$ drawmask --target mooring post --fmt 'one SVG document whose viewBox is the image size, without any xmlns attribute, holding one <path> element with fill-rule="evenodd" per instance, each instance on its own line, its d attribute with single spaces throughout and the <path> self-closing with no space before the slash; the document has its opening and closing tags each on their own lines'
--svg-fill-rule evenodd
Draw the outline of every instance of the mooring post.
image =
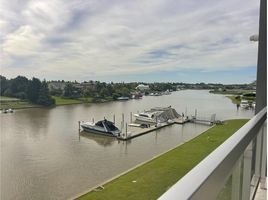
<svg viewBox="0 0 268 200">
<path fill-rule="evenodd" d="M 130 112 L 130 123 L 132 123 L 132 112 Z"/>
<path fill-rule="evenodd" d="M 92 122 L 94 123 L 94 118 L 92 118 Z"/>
<path fill-rule="evenodd" d="M 124 113 L 122 113 L 122 122 L 124 122 Z"/>
<path fill-rule="evenodd" d="M 127 137 L 127 121 L 126 123 L 126 139 Z"/>
<path fill-rule="evenodd" d="M 79 133 L 80 131 L 80 126 L 81 122 L 79 121 L 78 120 L 79 128 Z"/>
<path fill-rule="evenodd" d="M 197 109 L 195 109 L 195 120 L 197 117 Z"/>
<path fill-rule="evenodd" d="M 105 116 L 104 119 L 105 120 L 106 120 Z"/>
<path fill-rule="evenodd" d="M 113 121 L 115 125 L 115 113 L 113 116 Z"/>
</svg>

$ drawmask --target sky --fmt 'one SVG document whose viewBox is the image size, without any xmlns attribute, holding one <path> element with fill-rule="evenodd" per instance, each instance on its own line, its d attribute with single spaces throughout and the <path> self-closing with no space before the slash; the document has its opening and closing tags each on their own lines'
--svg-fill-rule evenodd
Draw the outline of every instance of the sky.
<svg viewBox="0 0 268 200">
<path fill-rule="evenodd" d="M 258 33 L 259 5 L 259 0 L 226 0 L 222 1 L 208 0 L 191 0 L 84 0 L 1 0 L 0 9 L 0 41 L 1 49 L 0 58 L 1 74 L 9 78 L 13 78 L 19 75 L 49 80 L 73 80 L 82 81 L 93 80 L 121 82 L 141 81 L 146 82 L 164 82 L 249 83 L 256 79 L 256 70 L 258 43 L 249 41 L 249 36 Z"/>
</svg>

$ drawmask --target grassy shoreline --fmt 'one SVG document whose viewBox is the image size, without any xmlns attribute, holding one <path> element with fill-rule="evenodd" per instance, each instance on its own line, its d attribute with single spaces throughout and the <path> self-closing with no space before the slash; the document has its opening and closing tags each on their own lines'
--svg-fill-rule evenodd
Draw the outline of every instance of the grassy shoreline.
<svg viewBox="0 0 268 200">
<path fill-rule="evenodd" d="M 241 100 L 240 99 L 236 99 L 235 96 L 225 96 L 228 98 L 232 101 L 233 104 L 240 104 L 241 102 Z"/>
<path fill-rule="evenodd" d="M 0 109 L 9 109 L 9 108 L 13 109 L 17 109 L 36 108 L 44 108 L 44 106 L 30 103 L 31 102 L 16 99 L 16 101 L 11 100 L 16 98 L 1 97 L 2 101 L 0 101 Z M 87 98 L 71 99 L 59 97 L 53 96 L 53 97 L 55 100 L 55 104 L 54 106 L 68 105 L 81 104 L 86 103 L 90 103 L 92 102 L 92 98 Z M 9 101 L 4 99 L 12 99 Z"/>
<path fill-rule="evenodd" d="M 8 108 L 15 109 L 21 109 L 32 108 L 36 108 L 40 107 L 41 108 L 45 108 L 44 106 L 40 105 L 33 104 L 27 101 L 17 99 L 14 102 L 15 98 L 12 98 L 0 96 L 0 99 L 2 99 L 0 102 L 0 109 L 10 109 Z M 93 98 L 89 97 L 82 97 L 77 99 L 65 98 L 56 96 L 52 96 L 53 99 L 55 99 L 55 105 L 51 106 L 53 107 L 54 106 L 71 105 L 89 103 L 102 103 L 112 101 L 114 101 L 111 96 L 104 99 L 100 99 L 97 101 L 93 101 Z M 10 101 L 6 100 L 4 99 L 10 99 Z"/>
<path fill-rule="evenodd" d="M 245 123 L 248 121 L 246 120 L 227 120 L 224 125 L 216 126 L 206 131 L 202 134 L 191 140 L 160 156 L 111 181 L 104 185 L 104 190 L 100 191 L 92 191 L 78 198 L 83 200 L 90 199 L 94 199 L 98 200 L 105 199 L 114 199 L 118 200 L 123 199 L 156 199 L 175 183 L 189 171 L 222 143 Z"/>
</svg>

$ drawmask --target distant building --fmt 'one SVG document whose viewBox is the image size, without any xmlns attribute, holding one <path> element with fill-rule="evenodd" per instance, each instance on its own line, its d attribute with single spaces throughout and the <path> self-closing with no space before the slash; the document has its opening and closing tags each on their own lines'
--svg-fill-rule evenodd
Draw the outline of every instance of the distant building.
<svg viewBox="0 0 268 200">
<path fill-rule="evenodd" d="M 64 90 L 66 83 L 61 81 L 50 81 L 52 82 L 48 82 L 48 87 L 50 91 L 53 90 L 60 90 L 58 89 L 63 90 Z"/>
<path fill-rule="evenodd" d="M 137 86 L 136 89 L 139 90 L 144 91 L 145 90 L 149 90 L 150 89 L 148 85 L 145 85 L 141 84 Z"/>
<path fill-rule="evenodd" d="M 74 87 L 80 89 L 94 89 L 95 87 L 95 82 L 94 81 L 91 81 L 87 82 L 77 83 L 73 84 Z"/>
</svg>

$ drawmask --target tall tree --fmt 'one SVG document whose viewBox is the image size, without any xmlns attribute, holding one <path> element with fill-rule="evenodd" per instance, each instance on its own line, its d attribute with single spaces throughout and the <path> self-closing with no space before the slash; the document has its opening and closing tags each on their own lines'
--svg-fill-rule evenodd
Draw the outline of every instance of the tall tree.
<svg viewBox="0 0 268 200">
<path fill-rule="evenodd" d="M 67 83 L 65 86 L 64 90 L 64 94 L 62 94 L 66 97 L 69 97 L 70 98 L 74 97 L 75 89 L 73 85 L 71 84 L 73 83 Z"/>
<path fill-rule="evenodd" d="M 8 89 L 9 85 L 9 82 L 6 78 L 6 77 L 0 75 L 0 95 L 3 95 L 6 89 Z"/>
<path fill-rule="evenodd" d="M 29 83 L 27 91 L 27 95 L 29 100 L 34 103 L 37 103 L 38 99 L 41 86 L 41 81 L 38 79 L 33 77 L 32 80 L 29 81 Z"/>
<path fill-rule="evenodd" d="M 10 89 L 13 97 L 22 98 L 26 98 L 27 95 L 26 95 L 29 82 L 29 81 L 26 77 L 22 76 L 18 76 L 14 79 L 11 79 L 10 82 Z"/>
<path fill-rule="evenodd" d="M 41 83 L 41 84 L 39 92 L 39 96 L 37 102 L 40 105 L 49 106 L 55 104 L 55 100 L 50 96 L 48 86 L 45 80 Z"/>
</svg>

